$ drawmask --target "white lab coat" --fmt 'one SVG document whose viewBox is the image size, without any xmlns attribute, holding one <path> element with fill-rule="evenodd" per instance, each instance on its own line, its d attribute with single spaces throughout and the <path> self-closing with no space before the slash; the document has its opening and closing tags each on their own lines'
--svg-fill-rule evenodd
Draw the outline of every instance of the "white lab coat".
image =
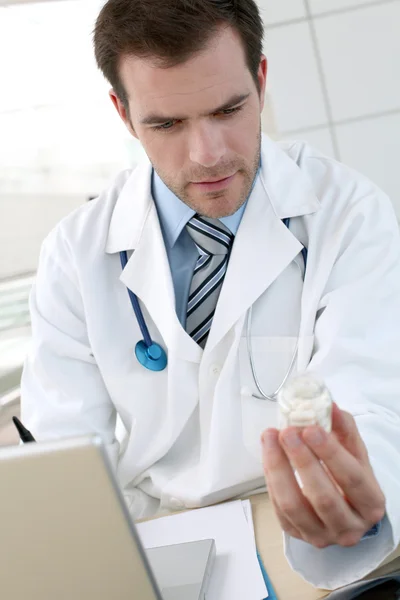
<svg viewBox="0 0 400 600">
<path fill-rule="evenodd" d="M 123 172 L 106 192 L 62 221 L 44 242 L 36 281 L 31 298 L 33 345 L 22 377 L 23 419 L 38 439 L 96 432 L 104 438 L 117 465 L 117 473 L 133 517 L 141 517 L 162 510 L 202 506 L 244 494 L 264 485 L 259 436 L 265 428 L 277 425 L 277 404 L 251 397 L 256 390 L 248 360 L 245 323 L 247 310 L 253 305 L 252 344 L 258 376 L 267 394 L 276 390 L 286 372 L 299 334 L 297 371 L 312 370 L 324 379 L 339 406 L 355 415 L 377 477 L 387 499 L 387 512 L 380 535 L 348 549 L 333 546 L 322 551 L 286 536 L 285 549 L 290 564 L 312 584 L 331 589 L 357 579 L 374 569 L 400 542 L 400 252 L 398 227 L 389 199 L 367 179 L 301 143 L 277 145 L 264 136 L 262 144 L 262 171 L 251 195 L 236 238 L 209 338 L 204 352 L 185 332 L 176 317 L 173 285 L 156 209 L 150 194 L 151 165 L 147 161 L 132 172 Z M 150 334 L 168 350 L 168 368 L 159 374 L 144 369 L 134 357 L 134 347 L 141 336 L 125 286 L 139 296 Z M 115 436 L 116 413 L 127 431 L 119 446 Z M 122 274 L 118 251 L 135 250 Z M 303 286 L 301 245 L 308 247 L 308 266 Z M 291 217 L 290 232 L 281 221 L 284 217 Z"/>
</svg>

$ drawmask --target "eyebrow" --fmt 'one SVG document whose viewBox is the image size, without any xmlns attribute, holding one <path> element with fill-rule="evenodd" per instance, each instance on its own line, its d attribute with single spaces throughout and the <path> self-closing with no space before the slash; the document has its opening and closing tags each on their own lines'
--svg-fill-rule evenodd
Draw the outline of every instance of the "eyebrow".
<svg viewBox="0 0 400 600">
<path fill-rule="evenodd" d="M 218 113 L 231 108 L 245 101 L 250 95 L 250 93 L 243 94 L 236 94 L 233 96 L 226 102 L 222 105 L 211 111 L 203 114 L 200 116 L 207 116 Z M 152 125 L 164 123 L 171 121 L 179 121 L 184 120 L 188 117 L 170 116 L 167 117 L 155 114 L 151 114 L 139 120 L 142 125 Z"/>
</svg>

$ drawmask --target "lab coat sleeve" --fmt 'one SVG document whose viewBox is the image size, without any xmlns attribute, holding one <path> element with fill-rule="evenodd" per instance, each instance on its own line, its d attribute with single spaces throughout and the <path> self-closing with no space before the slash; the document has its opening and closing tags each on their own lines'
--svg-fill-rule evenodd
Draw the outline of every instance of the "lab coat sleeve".
<svg viewBox="0 0 400 600">
<path fill-rule="evenodd" d="M 42 440 L 93 434 L 99 435 L 106 445 L 111 462 L 115 468 L 119 451 L 115 435 L 116 413 L 91 350 L 85 323 L 84 308 L 76 279 L 73 256 L 58 227 L 45 241 L 42 247 L 36 280 L 31 293 L 30 304 L 32 327 L 32 337 L 31 348 L 24 367 L 21 384 L 21 412 L 23 421 L 38 441 Z"/>
<path fill-rule="evenodd" d="M 317 308 L 314 352 L 307 370 L 314 372 L 325 381 L 339 407 L 353 415 L 366 446 L 374 472 L 386 498 L 386 514 L 376 535 L 362 540 L 354 547 L 345 548 L 335 545 L 321 550 L 285 534 L 285 551 L 291 566 L 313 585 L 326 589 L 334 589 L 363 577 L 379 566 L 400 542 L 400 266 L 400 245 L 398 225 L 390 202 L 379 190 L 372 189 L 365 197 L 348 203 L 338 217 L 328 219 L 320 230 L 325 238 L 324 243 L 316 244 L 319 250 L 312 260 L 321 264 L 331 256 L 332 268 L 320 291 L 317 282 L 315 291 L 320 297 Z"/>
</svg>

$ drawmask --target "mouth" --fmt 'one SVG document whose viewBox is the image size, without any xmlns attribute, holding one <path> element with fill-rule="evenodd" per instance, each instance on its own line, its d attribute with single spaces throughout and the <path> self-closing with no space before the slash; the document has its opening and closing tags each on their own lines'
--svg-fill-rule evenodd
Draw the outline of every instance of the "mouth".
<svg viewBox="0 0 400 600">
<path fill-rule="evenodd" d="M 199 189 L 203 191 L 217 191 L 225 188 L 229 186 L 233 180 L 236 175 L 236 172 L 232 175 L 221 179 L 215 180 L 212 179 L 208 181 L 196 182 L 192 182 L 192 185 L 196 186 L 198 190 Z"/>
</svg>

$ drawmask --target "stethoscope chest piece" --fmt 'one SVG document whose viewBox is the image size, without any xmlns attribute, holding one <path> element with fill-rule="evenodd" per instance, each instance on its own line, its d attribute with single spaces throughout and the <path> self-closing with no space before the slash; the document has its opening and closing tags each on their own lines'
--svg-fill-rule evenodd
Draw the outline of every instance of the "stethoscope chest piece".
<svg viewBox="0 0 400 600">
<path fill-rule="evenodd" d="M 146 345 L 143 339 L 136 344 L 135 350 L 135 354 L 139 363 L 147 369 L 155 372 L 164 370 L 167 365 L 167 356 L 165 350 L 158 344 L 154 342 L 149 346 Z"/>
</svg>

